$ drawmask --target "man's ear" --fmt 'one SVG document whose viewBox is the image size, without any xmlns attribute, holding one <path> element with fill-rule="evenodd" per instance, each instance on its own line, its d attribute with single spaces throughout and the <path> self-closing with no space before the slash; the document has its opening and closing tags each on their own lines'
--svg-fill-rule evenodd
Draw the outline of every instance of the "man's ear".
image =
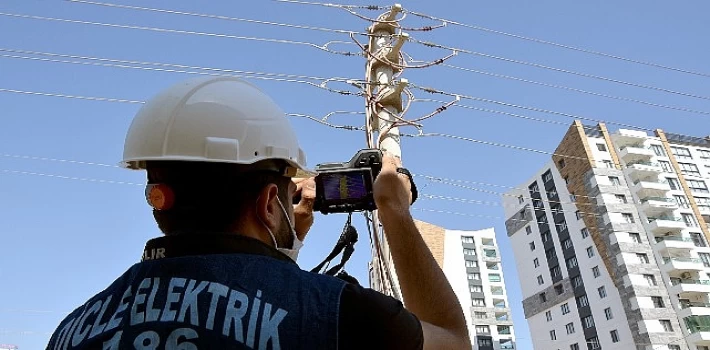
<svg viewBox="0 0 710 350">
<path fill-rule="evenodd" d="M 267 184 L 260 192 L 256 205 L 256 214 L 270 230 L 274 231 L 278 228 L 280 221 L 281 210 L 279 206 L 277 197 L 278 195 L 278 187 L 274 184 Z"/>
</svg>

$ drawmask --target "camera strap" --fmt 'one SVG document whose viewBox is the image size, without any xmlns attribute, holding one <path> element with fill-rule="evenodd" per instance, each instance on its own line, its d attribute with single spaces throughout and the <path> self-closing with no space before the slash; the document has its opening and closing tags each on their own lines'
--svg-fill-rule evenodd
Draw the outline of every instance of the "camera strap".
<svg viewBox="0 0 710 350">
<path fill-rule="evenodd" d="M 319 273 L 326 264 L 331 262 L 336 256 L 342 252 L 341 261 L 336 265 L 328 269 L 324 274 L 333 276 L 340 270 L 341 270 L 354 252 L 354 246 L 358 239 L 358 234 L 356 229 L 352 225 L 352 213 L 348 213 L 348 217 L 338 241 L 329 255 L 317 266 L 310 271 L 312 272 Z"/>
</svg>

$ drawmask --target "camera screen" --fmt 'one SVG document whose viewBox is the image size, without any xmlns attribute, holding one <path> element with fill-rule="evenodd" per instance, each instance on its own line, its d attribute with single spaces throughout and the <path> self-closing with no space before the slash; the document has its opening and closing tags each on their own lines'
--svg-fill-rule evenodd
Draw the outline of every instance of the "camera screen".
<svg viewBox="0 0 710 350">
<path fill-rule="evenodd" d="M 367 172 L 357 171 L 349 171 L 349 172 L 325 174 L 321 174 L 324 191 L 324 196 L 326 201 L 353 199 L 358 199 L 366 197 L 368 193 L 364 176 L 369 174 Z"/>
</svg>

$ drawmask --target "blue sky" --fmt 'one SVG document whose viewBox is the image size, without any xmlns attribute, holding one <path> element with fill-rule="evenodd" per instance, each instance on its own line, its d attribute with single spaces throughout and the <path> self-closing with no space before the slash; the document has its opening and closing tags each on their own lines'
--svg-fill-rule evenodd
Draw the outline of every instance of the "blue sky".
<svg viewBox="0 0 710 350">
<path fill-rule="evenodd" d="M 103 288 L 139 259 L 145 241 L 160 234 L 143 199 L 142 186 L 86 181 L 26 174 L 35 173 L 143 184 L 145 174 L 111 167 L 12 157 L 25 156 L 114 164 L 120 160 L 124 135 L 139 104 L 83 100 L 0 92 L 0 213 L 3 253 L 0 257 L 0 343 L 15 343 L 23 349 L 43 349 L 49 334 L 66 313 Z M 535 2 L 405 1 L 405 8 L 466 23 L 616 54 L 622 56 L 710 74 L 706 41 L 708 4 L 703 2 L 625 1 L 584 2 L 550 1 Z M 309 46 L 108 27 L 0 16 L 0 48 L 264 72 L 361 79 L 364 75 L 364 58 L 332 55 Z M 452 92 L 691 135 L 707 136 L 710 125 L 707 115 L 654 107 L 440 67 L 407 70 L 404 74 L 413 83 Z M 706 94 L 708 77 L 681 73 L 454 26 L 425 33 L 413 32 L 412 36 L 450 46 L 699 95 Z M 0 89 L 143 100 L 189 74 L 60 63 L 0 57 Z M 449 139 L 432 137 L 403 140 L 404 163 L 415 173 L 516 187 L 550 158 L 540 154 Z M 249 23 L 128 10 L 59 1 L 12 0 L 0 2 L 0 12 L 317 43 L 349 39 L 346 35 Z M 425 122 L 425 130 L 553 152 L 571 120 L 563 117 L 464 99 L 461 104 L 564 122 L 564 126 L 455 107 Z M 155 0 L 144 6 L 262 20 L 361 31 L 369 24 L 339 9 L 258 1 L 179 1 Z M 496 228 L 520 349 L 531 349 L 530 335 L 522 313 L 520 289 L 500 206 L 422 199 L 415 207 L 463 213 L 471 216 L 415 211 L 417 218 L 453 229 Z M 701 111 L 710 111 L 708 100 L 649 90 L 461 53 L 446 63 L 472 69 Z M 362 111 L 363 101 L 358 97 L 337 95 L 305 84 L 253 79 L 288 112 L 321 116 L 333 111 Z M 362 133 L 331 129 L 304 119 L 292 119 L 311 163 L 346 160 L 365 143 Z M 299 260 L 302 267 L 311 268 L 327 254 L 338 237 L 344 216 L 318 217 Z M 438 184 L 418 180 L 424 194 L 500 202 L 500 196 Z M 367 284 L 368 245 L 362 228 L 361 241 L 346 270 Z M 445 56 L 449 52 L 407 43 L 404 50 L 418 59 L 429 60 Z M 339 124 L 362 125 L 361 115 L 337 115 L 332 121 Z M 409 117 L 423 115 L 438 105 L 416 102 Z M 435 24 L 409 16 L 405 24 L 410 27 Z M 333 48 L 357 52 L 357 46 L 343 44 Z M 417 98 L 442 98 L 414 90 Z M 139 1 L 122 0 L 121 4 L 141 5 Z M 364 11 L 370 17 L 379 13 Z"/>
</svg>

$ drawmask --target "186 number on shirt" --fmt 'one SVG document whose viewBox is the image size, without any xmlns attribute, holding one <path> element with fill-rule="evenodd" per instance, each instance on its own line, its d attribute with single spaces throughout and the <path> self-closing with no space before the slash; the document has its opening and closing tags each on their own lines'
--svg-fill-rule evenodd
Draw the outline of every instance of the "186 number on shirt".
<svg viewBox="0 0 710 350">
<path fill-rule="evenodd" d="M 161 348 L 161 340 L 160 336 L 157 332 L 149 330 L 141 333 L 134 339 L 133 346 L 135 350 L 157 350 L 161 349 L 168 350 L 198 350 L 198 346 L 188 340 L 197 339 L 199 335 L 196 331 L 190 328 L 178 328 L 171 332 L 167 337 Z M 119 331 L 110 339 L 103 343 L 103 350 L 119 350 L 120 342 L 123 331 Z"/>
</svg>

